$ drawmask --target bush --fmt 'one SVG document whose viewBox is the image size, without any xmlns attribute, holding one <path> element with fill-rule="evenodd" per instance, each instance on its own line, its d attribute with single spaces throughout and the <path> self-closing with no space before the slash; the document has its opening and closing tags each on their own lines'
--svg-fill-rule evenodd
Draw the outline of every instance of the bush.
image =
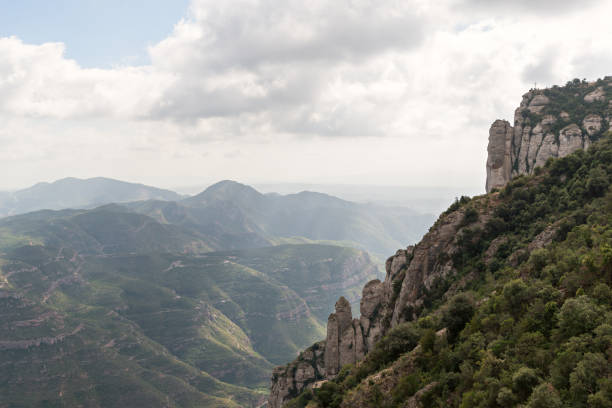
<svg viewBox="0 0 612 408">
<path fill-rule="evenodd" d="M 504 285 L 502 290 L 502 294 L 508 307 L 508 309 L 512 314 L 516 316 L 521 313 L 529 298 L 529 293 L 528 288 L 524 281 L 520 279 L 516 279 L 511 281 Z"/>
<path fill-rule="evenodd" d="M 592 295 L 595 300 L 601 305 L 612 304 L 612 291 L 608 285 L 604 283 L 599 283 L 593 288 Z"/>
<path fill-rule="evenodd" d="M 464 327 L 471 319 L 474 313 L 474 307 L 471 300 L 464 294 L 458 294 L 450 302 L 448 308 L 443 313 L 441 324 L 448 329 L 448 340 L 452 343 Z"/>
<path fill-rule="evenodd" d="M 586 185 L 586 193 L 591 197 L 599 197 L 603 195 L 608 188 L 609 184 L 608 174 L 601 166 L 591 169 L 589 173 Z"/>
<path fill-rule="evenodd" d="M 460 225 L 461 226 L 465 226 L 471 224 L 479 220 L 479 215 L 477 210 L 471 206 L 469 206 L 465 211 L 462 221 Z"/>
<path fill-rule="evenodd" d="M 600 390 L 596 393 L 589 396 L 587 401 L 590 408 L 608 408 L 612 407 L 612 378 L 604 378 L 599 381 L 599 386 Z"/>
<path fill-rule="evenodd" d="M 321 385 L 323 386 L 315 391 L 315 398 L 318 403 L 324 408 L 338 408 L 342 400 L 342 392 L 340 386 L 334 382 L 329 381 Z"/>
<path fill-rule="evenodd" d="M 585 403 L 589 394 L 595 393 L 597 390 L 597 381 L 601 378 L 606 376 L 608 370 L 608 362 L 602 353 L 586 353 L 582 361 L 580 361 L 570 376 L 570 391 L 575 401 Z"/>
<path fill-rule="evenodd" d="M 544 383 L 536 387 L 531 396 L 528 403 L 528 408 L 562 408 L 563 404 L 557 391 L 550 383 Z"/>
<path fill-rule="evenodd" d="M 420 378 L 418 374 L 413 373 L 402 377 L 392 392 L 393 401 L 397 405 L 404 401 L 408 398 L 414 395 L 421 387 L 421 382 Z"/>
<path fill-rule="evenodd" d="M 531 390 L 538 384 L 539 380 L 535 370 L 527 367 L 520 367 L 515 373 L 512 377 L 513 388 L 521 400 L 525 400 L 531 393 Z"/>
<path fill-rule="evenodd" d="M 515 405 L 516 401 L 516 397 L 510 389 L 506 387 L 502 387 L 499 391 L 497 396 L 496 401 L 501 407 L 512 407 Z"/>
<path fill-rule="evenodd" d="M 420 337 L 419 329 L 415 328 L 414 323 L 403 323 L 390 330 L 388 334 L 379 341 L 376 344 L 372 351 L 370 351 L 363 362 L 356 371 L 356 377 L 358 381 L 366 377 L 366 376 L 398 358 L 402 354 L 412 350 L 419 343 Z"/>
<path fill-rule="evenodd" d="M 558 314 L 558 325 L 562 335 L 566 338 L 579 335 L 592 330 L 600 324 L 602 320 L 602 308 L 592 302 L 588 296 L 581 296 L 576 298 L 571 298 L 565 301 Z"/>
</svg>

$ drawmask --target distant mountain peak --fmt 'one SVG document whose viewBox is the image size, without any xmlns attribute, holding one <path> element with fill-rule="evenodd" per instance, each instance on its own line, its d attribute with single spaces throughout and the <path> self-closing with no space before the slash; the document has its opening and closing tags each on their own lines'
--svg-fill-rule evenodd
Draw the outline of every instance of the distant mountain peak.
<svg viewBox="0 0 612 408">
<path fill-rule="evenodd" d="M 102 177 L 83 179 L 68 177 L 51 182 L 41 182 L 27 188 L 9 193 L 0 196 L 0 217 L 45 209 L 58 210 L 68 208 L 91 208 L 105 204 L 117 202 L 121 203 L 154 199 L 168 201 L 180 200 L 182 196 L 172 191 L 157 188 L 138 183 L 133 183 Z"/>
<path fill-rule="evenodd" d="M 233 180 L 222 180 L 210 186 L 200 193 L 185 200 L 185 202 L 201 202 L 213 200 L 259 200 L 265 196 L 252 187 Z"/>
</svg>

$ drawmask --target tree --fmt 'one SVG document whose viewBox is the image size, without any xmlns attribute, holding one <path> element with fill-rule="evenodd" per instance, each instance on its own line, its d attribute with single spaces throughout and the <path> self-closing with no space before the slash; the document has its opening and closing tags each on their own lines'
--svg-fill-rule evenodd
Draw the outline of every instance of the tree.
<svg viewBox="0 0 612 408">
<path fill-rule="evenodd" d="M 539 378 L 535 370 L 527 367 L 520 367 L 515 373 L 512 377 L 513 387 L 518 396 L 524 401 L 530 394 L 533 387 L 537 385 L 539 381 Z"/>
<path fill-rule="evenodd" d="M 502 292 L 502 294 L 511 313 L 516 316 L 520 313 L 528 300 L 529 296 L 528 288 L 524 281 L 520 279 L 516 279 L 511 281 L 504 285 Z"/>
<path fill-rule="evenodd" d="M 527 407 L 530 408 L 560 408 L 564 406 L 556 389 L 549 383 L 543 383 L 536 387 L 533 392 L 529 399 Z"/>
<path fill-rule="evenodd" d="M 474 307 L 470 299 L 464 294 L 459 294 L 451 300 L 448 308 L 444 311 L 442 319 L 442 325 L 448 329 L 449 336 L 449 342 L 453 342 L 464 327 L 466 323 L 470 321 L 474 313 Z"/>
<path fill-rule="evenodd" d="M 608 370 L 608 362 L 602 353 L 586 353 L 583 360 L 579 362 L 575 369 L 573 371 L 570 376 L 570 391 L 576 401 L 584 403 L 587 399 L 588 395 L 597 392 L 597 382 L 600 378 L 605 377 Z"/>
<path fill-rule="evenodd" d="M 587 332 L 595 328 L 601 323 L 602 315 L 602 309 L 591 301 L 588 296 L 579 296 L 581 297 L 567 299 L 564 303 L 559 312 L 559 328 L 562 334 L 567 338 Z"/>
</svg>

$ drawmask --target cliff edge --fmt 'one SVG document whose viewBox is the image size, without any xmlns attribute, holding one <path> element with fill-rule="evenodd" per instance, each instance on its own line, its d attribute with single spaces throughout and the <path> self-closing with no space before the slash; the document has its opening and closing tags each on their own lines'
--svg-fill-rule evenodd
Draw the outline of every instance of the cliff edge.
<svg viewBox="0 0 612 408">
<path fill-rule="evenodd" d="M 577 80 L 571 81 L 562 87 L 556 86 L 545 89 L 533 89 L 523 95 L 522 100 L 514 115 L 514 126 L 505 120 L 495 120 L 489 131 L 486 191 L 503 186 L 514 177 L 524 174 L 532 174 L 535 168 L 544 165 L 549 158 L 564 157 L 577 150 L 586 148 L 612 127 L 612 75 L 593 82 L 588 82 Z"/>
</svg>

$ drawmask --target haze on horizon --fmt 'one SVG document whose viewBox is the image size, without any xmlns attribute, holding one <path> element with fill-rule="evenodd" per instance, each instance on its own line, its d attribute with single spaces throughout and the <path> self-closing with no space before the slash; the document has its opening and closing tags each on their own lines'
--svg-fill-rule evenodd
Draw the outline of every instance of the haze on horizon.
<svg viewBox="0 0 612 408">
<path fill-rule="evenodd" d="M 611 2 L 601 1 L 514 1 L 450 0 L 435 2 L 423 0 L 386 2 L 384 6 L 375 1 L 230 1 L 131 2 L 128 6 L 117 0 L 101 2 L 58 1 L 53 8 L 46 2 L 31 0 L 20 2 L 0 1 L 0 142 L 1 190 L 23 188 L 40 181 L 51 181 L 70 176 L 83 178 L 101 176 L 169 188 L 209 184 L 225 178 L 251 184 L 287 183 L 406 186 L 463 186 L 467 190 L 484 191 L 487 132 L 493 118 L 511 118 L 522 94 L 535 85 L 539 87 L 562 84 L 575 77 L 591 80 L 611 74 L 612 58 Z"/>
</svg>

